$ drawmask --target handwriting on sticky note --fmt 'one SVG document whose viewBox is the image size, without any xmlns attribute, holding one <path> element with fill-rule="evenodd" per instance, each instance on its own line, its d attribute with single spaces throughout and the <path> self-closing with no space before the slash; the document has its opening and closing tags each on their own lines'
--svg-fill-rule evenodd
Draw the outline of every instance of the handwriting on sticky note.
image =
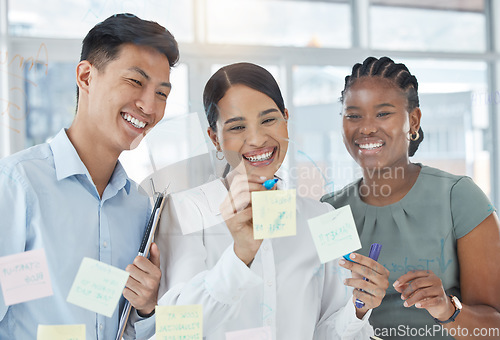
<svg viewBox="0 0 500 340">
<path fill-rule="evenodd" d="M 252 208 L 254 235 L 254 239 L 262 239 L 296 235 L 296 193 L 294 188 L 290 190 L 275 190 L 252 192 Z"/>
<path fill-rule="evenodd" d="M 327 262 L 361 248 L 361 244 L 350 206 L 345 206 L 338 209 L 308 220 L 310 229 L 321 263 Z"/>
<path fill-rule="evenodd" d="M 86 340 L 86 331 L 85 324 L 79 324 L 77 325 L 38 325 L 37 334 L 37 340 Z"/>
<path fill-rule="evenodd" d="M 7 306 L 36 299 L 53 295 L 52 287 L 47 264 L 46 255 L 44 249 L 38 249 L 13 255 L 5 256 L 0 258 L 0 281 L 5 303 Z"/>
<path fill-rule="evenodd" d="M 226 333 L 226 340 L 272 340 L 271 328 L 268 326 L 260 328 L 248 329 L 239 331 L 229 332 Z"/>
<path fill-rule="evenodd" d="M 125 271 L 93 259 L 85 257 L 83 259 L 66 301 L 108 317 L 113 315 L 129 275 L 129 273 Z"/>
<path fill-rule="evenodd" d="M 202 340 L 203 334 L 203 311 L 201 305 L 182 305 L 178 306 L 156 306 L 155 314 L 156 316 L 156 339 L 175 340 Z"/>
</svg>

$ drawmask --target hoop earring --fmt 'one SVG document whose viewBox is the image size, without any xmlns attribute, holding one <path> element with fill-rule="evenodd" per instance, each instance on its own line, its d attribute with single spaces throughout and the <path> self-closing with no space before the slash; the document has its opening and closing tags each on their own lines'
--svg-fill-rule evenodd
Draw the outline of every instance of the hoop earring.
<svg viewBox="0 0 500 340">
<path fill-rule="evenodd" d="M 410 135 L 410 140 L 412 141 L 416 141 L 418 140 L 420 136 L 418 131 L 416 131 L 415 134 Z"/>
<path fill-rule="evenodd" d="M 217 150 L 216 153 L 216 158 L 221 161 L 224 159 L 224 154 L 219 150 Z M 223 154 L 222 155 L 222 157 L 219 157 L 219 153 Z"/>
</svg>

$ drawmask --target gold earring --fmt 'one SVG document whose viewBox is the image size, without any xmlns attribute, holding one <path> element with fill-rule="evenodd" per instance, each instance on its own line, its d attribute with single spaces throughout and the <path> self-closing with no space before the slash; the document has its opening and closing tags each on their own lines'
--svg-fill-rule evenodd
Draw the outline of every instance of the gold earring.
<svg viewBox="0 0 500 340">
<path fill-rule="evenodd" d="M 416 131 L 415 134 L 411 134 L 410 136 L 410 140 L 412 141 L 416 141 L 418 140 L 420 136 L 418 131 Z"/>
<path fill-rule="evenodd" d="M 221 161 L 224 159 L 224 155 L 221 151 L 221 150 L 218 149 L 216 152 L 216 158 Z M 219 157 L 219 153 L 223 154 L 221 155 L 223 156 Z"/>
</svg>

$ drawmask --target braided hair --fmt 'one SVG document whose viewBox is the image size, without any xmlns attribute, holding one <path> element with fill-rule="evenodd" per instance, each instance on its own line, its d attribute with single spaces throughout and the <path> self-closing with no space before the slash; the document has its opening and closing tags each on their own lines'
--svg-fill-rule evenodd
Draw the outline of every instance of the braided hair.
<svg viewBox="0 0 500 340">
<path fill-rule="evenodd" d="M 391 59 L 387 57 L 382 57 L 378 59 L 374 57 L 367 57 L 362 64 L 358 63 L 353 66 L 352 70 L 352 74 L 345 77 L 345 84 L 344 89 L 341 93 L 340 100 L 343 104 L 345 95 L 348 90 L 357 79 L 363 77 L 379 77 L 391 80 L 395 84 L 406 94 L 408 102 L 408 113 L 419 106 L 418 87 L 418 83 L 416 77 L 412 75 L 406 66 L 400 63 L 396 63 Z M 424 134 L 420 126 L 418 131 L 419 137 L 416 141 L 410 140 L 408 152 L 410 157 L 414 155 L 418 148 L 424 137 Z"/>
</svg>

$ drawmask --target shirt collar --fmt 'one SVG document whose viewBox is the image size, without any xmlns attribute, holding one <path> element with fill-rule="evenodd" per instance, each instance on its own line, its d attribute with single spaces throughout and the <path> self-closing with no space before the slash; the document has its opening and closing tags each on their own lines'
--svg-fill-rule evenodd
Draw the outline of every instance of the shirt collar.
<svg viewBox="0 0 500 340">
<path fill-rule="evenodd" d="M 49 143 L 53 155 L 57 181 L 60 181 L 71 176 L 78 175 L 85 175 L 91 183 L 92 181 L 91 177 L 86 167 L 81 160 L 76 150 L 68 137 L 65 129 L 62 129 Z M 107 187 L 114 188 L 111 190 L 115 192 L 124 187 L 128 195 L 129 194 L 131 182 L 121 164 L 118 160 Z"/>
<path fill-rule="evenodd" d="M 118 192 L 121 188 L 125 188 L 125 189 L 128 195 L 130 192 L 131 181 L 122 165 L 121 165 L 120 161 L 117 161 L 115 168 L 108 184 L 108 188 L 114 188 L 113 192 L 114 191 Z"/>
<path fill-rule="evenodd" d="M 53 156 L 57 180 L 61 180 L 71 176 L 81 174 L 87 176 L 88 172 L 86 168 L 68 137 L 65 129 L 62 129 L 49 143 Z"/>
</svg>

